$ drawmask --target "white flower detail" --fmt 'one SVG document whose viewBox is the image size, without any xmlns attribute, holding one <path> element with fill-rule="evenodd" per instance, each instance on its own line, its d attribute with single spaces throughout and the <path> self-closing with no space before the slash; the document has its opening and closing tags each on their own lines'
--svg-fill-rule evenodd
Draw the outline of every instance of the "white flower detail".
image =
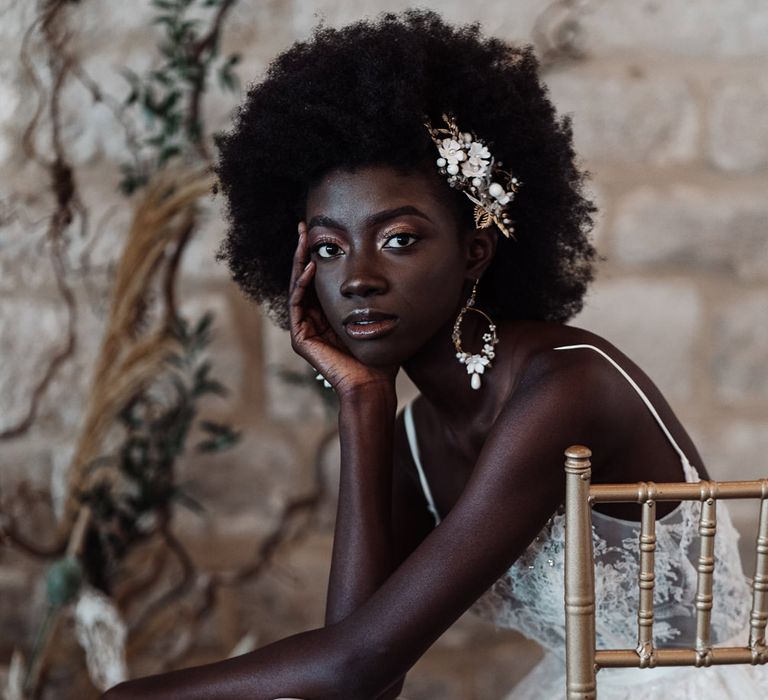
<svg viewBox="0 0 768 700">
<path fill-rule="evenodd" d="M 486 366 L 489 364 L 490 360 L 483 356 L 476 354 L 470 357 L 466 362 L 467 372 L 469 374 L 477 373 L 478 374 L 483 374 Z"/>
<path fill-rule="evenodd" d="M 444 138 L 438 148 L 441 157 L 445 159 L 448 165 L 456 165 L 466 157 L 461 145 L 457 140 L 450 138 Z"/>
<path fill-rule="evenodd" d="M 473 141 L 469 148 L 467 160 L 461 166 L 463 175 L 467 177 L 481 177 L 485 176 L 487 170 L 491 159 L 491 155 L 487 147 L 478 141 Z"/>
<path fill-rule="evenodd" d="M 483 352 L 487 354 L 492 356 L 494 352 L 494 347 L 492 344 L 488 343 L 486 344 L 485 344 L 483 348 Z"/>
</svg>

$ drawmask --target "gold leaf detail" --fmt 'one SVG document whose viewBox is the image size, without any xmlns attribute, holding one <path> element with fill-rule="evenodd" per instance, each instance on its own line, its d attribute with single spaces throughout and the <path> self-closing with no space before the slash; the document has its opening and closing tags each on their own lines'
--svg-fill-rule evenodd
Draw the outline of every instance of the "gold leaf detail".
<svg viewBox="0 0 768 700">
<path fill-rule="evenodd" d="M 493 222 L 491 214 L 489 213 L 479 205 L 475 205 L 474 212 L 474 216 L 475 224 L 476 228 L 486 228 L 490 226 Z"/>
</svg>

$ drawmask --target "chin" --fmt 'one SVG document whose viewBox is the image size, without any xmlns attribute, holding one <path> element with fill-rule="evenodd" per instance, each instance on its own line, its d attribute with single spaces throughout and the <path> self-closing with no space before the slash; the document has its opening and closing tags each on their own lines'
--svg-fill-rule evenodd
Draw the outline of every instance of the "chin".
<svg viewBox="0 0 768 700">
<path fill-rule="evenodd" d="M 377 340 L 347 342 L 346 346 L 352 356 L 368 367 L 379 368 L 390 367 L 394 365 L 400 366 L 410 358 L 414 352 L 412 348 L 405 348 L 399 343 L 393 342 L 383 339 Z"/>
</svg>

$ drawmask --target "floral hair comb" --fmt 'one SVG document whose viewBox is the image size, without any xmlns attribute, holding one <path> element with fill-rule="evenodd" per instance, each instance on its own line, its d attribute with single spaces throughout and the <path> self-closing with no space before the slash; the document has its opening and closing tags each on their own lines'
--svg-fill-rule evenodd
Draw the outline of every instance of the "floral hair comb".
<svg viewBox="0 0 768 700">
<path fill-rule="evenodd" d="M 514 239 L 512 222 L 507 213 L 507 208 L 522 183 L 508 172 L 501 169 L 502 162 L 494 159 L 485 143 L 473 133 L 460 131 L 453 116 L 442 114 L 446 127 L 434 128 L 428 118 L 424 124 L 440 154 L 436 162 L 440 173 L 447 176 L 449 186 L 463 191 L 474 204 L 474 220 L 477 228 L 486 228 L 495 224 L 505 237 Z"/>
</svg>

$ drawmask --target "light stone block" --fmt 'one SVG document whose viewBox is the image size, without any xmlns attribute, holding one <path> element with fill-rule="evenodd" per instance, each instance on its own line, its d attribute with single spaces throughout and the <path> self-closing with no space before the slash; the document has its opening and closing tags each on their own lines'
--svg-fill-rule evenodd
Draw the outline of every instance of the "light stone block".
<svg viewBox="0 0 768 700">
<path fill-rule="evenodd" d="M 764 56 L 768 51 L 768 5 L 762 0 L 695 0 L 611 0 L 607 2 L 594 2 L 588 0 L 574 5 L 585 7 L 579 18 L 585 35 L 585 43 L 591 54 L 600 55 L 633 51 L 655 54 L 662 52 L 667 54 L 698 57 L 719 57 L 723 58 L 757 56 Z"/>
<path fill-rule="evenodd" d="M 61 351 L 66 346 L 66 334 L 67 314 L 63 303 L 42 299 L 0 298 L 0 355 L 4 360 L 0 365 L 0 430 L 9 428 L 25 417 L 30 405 L 33 387 L 39 382 L 53 355 Z"/>
<path fill-rule="evenodd" d="M 20 97 L 18 89 L 12 81 L 14 71 L 10 70 L 7 66 L 0 65 L 0 162 L 4 162 L 11 154 L 14 147 L 11 128 L 12 122 L 18 117 L 17 113 Z"/>
<path fill-rule="evenodd" d="M 217 262 L 216 254 L 223 239 L 226 225 L 218 210 L 207 211 L 203 220 L 188 243 L 183 255 L 179 272 L 182 278 L 190 277 L 205 280 L 227 280 L 231 277 L 225 262 Z"/>
<path fill-rule="evenodd" d="M 695 359 L 695 349 L 702 317 L 701 301 L 695 288 L 685 280 L 673 281 L 653 281 L 630 278 L 598 282 L 589 296 L 584 310 L 572 321 L 572 325 L 590 330 L 606 338 L 636 362 L 651 378 L 672 403 L 690 400 L 693 396 L 692 376 Z"/>
<path fill-rule="evenodd" d="M 719 424 L 701 436 L 700 451 L 712 477 L 721 480 L 737 480 L 763 478 L 768 478 L 768 420 L 748 420 L 730 419 L 726 417 L 717 423 Z"/>
<path fill-rule="evenodd" d="M 762 69 L 759 75 L 745 74 L 732 79 L 720 81 L 716 84 L 709 111 L 710 133 L 708 143 L 708 157 L 714 165 L 727 172 L 752 171 L 766 167 L 768 163 L 768 81 Z"/>
<path fill-rule="evenodd" d="M 578 68 L 562 69 L 547 75 L 546 82 L 559 114 L 572 114 L 576 152 L 588 161 L 614 162 L 619 164 L 668 166 L 692 160 L 696 156 L 700 129 L 700 120 L 694 94 L 683 79 L 661 74 L 647 74 L 631 75 L 613 72 L 603 75 L 586 65 Z"/>
<path fill-rule="evenodd" d="M 721 190 L 683 185 L 663 189 L 647 187 L 636 189 L 619 201 L 613 231 L 613 249 L 616 260 L 631 266 L 644 266 L 655 271 L 667 267 L 734 276 L 747 281 L 768 281 L 768 200 L 763 189 L 727 188 Z"/>
<path fill-rule="evenodd" d="M 416 5 L 420 8 L 431 9 L 441 14 L 444 19 L 452 23 L 463 23 L 480 22 L 484 33 L 515 41 L 530 41 L 530 36 L 537 19 L 546 8 L 542 3 L 535 0 L 520 0 L 512 4 L 498 0 L 490 0 L 474 5 L 456 0 L 427 0 Z M 415 6 L 411 0 L 396 0 L 386 3 L 376 0 L 316 0 L 308 2 L 293 0 L 293 25 L 295 36 L 304 39 L 322 18 L 327 26 L 339 27 L 362 18 L 374 18 L 382 11 L 398 12 Z"/>
<path fill-rule="evenodd" d="M 749 293 L 744 293 L 721 305 L 716 309 L 713 320 L 712 337 L 711 372 L 714 378 L 717 397 L 727 405 L 756 405 L 768 408 L 768 327 L 766 321 L 768 314 L 768 292 L 762 290 Z"/>
</svg>

